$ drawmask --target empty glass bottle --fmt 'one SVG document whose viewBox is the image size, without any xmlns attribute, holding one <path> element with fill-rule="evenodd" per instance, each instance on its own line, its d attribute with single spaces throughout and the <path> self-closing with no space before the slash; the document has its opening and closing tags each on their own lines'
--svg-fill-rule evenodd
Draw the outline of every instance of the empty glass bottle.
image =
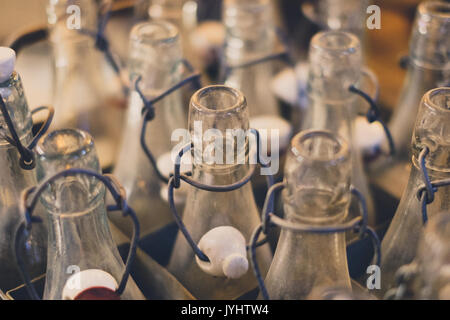
<svg viewBox="0 0 450 320">
<path fill-rule="evenodd" d="M 190 105 L 189 128 L 194 146 L 192 153 L 193 164 L 192 179 L 208 185 L 226 185 L 234 183 L 245 177 L 249 170 L 249 144 L 248 139 L 236 140 L 244 143 L 236 143 L 229 130 L 235 130 L 242 133 L 249 129 L 248 110 L 245 98 L 240 91 L 226 86 L 208 86 L 196 92 L 192 97 Z M 222 192 L 211 192 L 189 187 L 183 219 L 187 229 L 196 243 L 211 229 L 222 226 L 234 227 L 242 233 L 247 243 L 254 229 L 260 222 L 259 215 L 252 191 L 251 182 L 234 191 Z M 197 264 L 194 253 L 183 235 L 179 232 L 168 268 L 193 295 L 200 299 L 235 299 L 257 287 L 257 282 L 251 271 L 247 270 L 246 274 L 238 279 L 228 279 L 224 277 L 216 277 L 202 271 Z M 271 258 L 271 253 L 267 244 L 257 249 L 257 255 L 263 274 L 267 271 Z"/>
<path fill-rule="evenodd" d="M 311 41 L 309 56 L 309 73 L 307 86 L 308 100 L 308 106 L 301 129 L 329 130 L 349 141 L 352 163 L 352 183 L 366 198 L 370 225 L 374 225 L 376 220 L 374 205 L 362 163 L 362 157 L 361 150 L 355 146 L 354 127 L 354 121 L 363 101 L 359 97 L 348 90 L 351 85 L 359 86 L 364 78 L 361 71 L 362 67 L 361 47 L 359 39 L 351 33 L 339 31 L 325 31 L 315 35 Z M 350 214 L 355 217 L 359 209 L 357 205 L 352 204 Z"/>
<path fill-rule="evenodd" d="M 36 184 L 36 177 L 35 170 L 25 170 L 20 167 L 20 155 L 16 148 L 4 136 L 11 136 L 2 113 L 0 112 L 0 213 L 0 288 L 6 291 L 23 283 L 16 265 L 13 244 L 15 232 L 19 225 L 25 218 L 20 214 L 19 203 L 22 190 Z M 15 59 L 15 53 L 11 48 L 0 47 L 0 97 L 4 103 L 22 144 L 27 145 L 32 141 L 32 120 L 19 74 L 14 71 Z M 44 223 L 36 226 L 21 252 L 27 265 L 31 277 L 39 276 L 45 272 L 46 244 L 47 233 Z"/>
<path fill-rule="evenodd" d="M 168 203 L 163 200 L 160 195 L 162 184 L 141 147 L 140 140 L 143 102 L 137 91 L 133 89 L 130 94 L 128 112 L 119 155 L 114 172 L 127 191 L 129 202 L 136 212 L 141 224 L 141 234 L 145 235 L 162 227 L 173 220 Z M 131 81 L 141 75 L 141 80 L 138 84 L 141 91 L 149 99 L 156 97 L 181 80 L 180 62 L 182 58 L 178 30 L 175 26 L 167 22 L 156 21 L 140 23 L 132 29 L 130 37 L 129 69 Z M 179 141 L 172 142 L 171 138 L 174 130 L 186 127 L 186 115 L 183 108 L 180 90 L 174 92 L 155 104 L 155 118 L 147 125 L 146 140 L 148 145 L 155 158 L 165 157 L 167 153 L 171 153 L 171 145 Z M 123 219 L 119 213 L 114 213 L 109 215 L 124 233 L 131 236 L 132 230 L 132 223 Z"/>
<path fill-rule="evenodd" d="M 125 106 L 125 100 L 119 79 L 107 64 L 103 54 L 95 48 L 95 39 L 81 32 L 85 30 L 96 31 L 97 25 L 97 7 L 95 1 L 89 0 L 50 0 L 47 8 L 49 31 L 49 35 L 53 50 L 54 84 L 53 90 L 54 94 L 53 101 L 55 112 L 53 128 L 78 128 L 89 132 L 95 137 L 102 167 L 107 167 L 113 165 L 117 151 L 117 141 L 120 137 Z"/>
<path fill-rule="evenodd" d="M 397 154 L 399 158 L 408 159 L 410 155 L 410 140 L 413 130 L 421 98 L 429 90 L 437 87 L 450 86 L 450 63 L 449 58 L 450 42 L 449 38 L 450 30 L 450 3 L 434 1 L 426 1 L 419 5 L 410 41 L 409 50 L 408 70 L 399 101 L 389 124 L 389 128 L 396 144 Z"/>
<path fill-rule="evenodd" d="M 295 136 L 291 143 L 291 150 L 288 154 L 285 169 L 285 188 L 283 196 L 285 219 L 293 223 L 305 223 L 315 226 L 337 224 L 344 221 L 347 215 L 350 202 L 351 159 L 349 146 L 344 140 L 328 131 L 303 131 Z M 302 232 L 298 232 L 282 229 L 274 257 L 265 281 L 270 299 L 305 299 L 317 291 L 327 287 L 338 286 L 351 290 L 351 283 L 347 263 L 345 233 L 336 233 L 322 234 Z"/>
<path fill-rule="evenodd" d="M 53 180 L 42 194 L 40 199 L 47 213 L 49 227 L 47 269 L 44 299 L 56 300 L 67 299 L 81 299 L 84 290 L 95 288 L 110 288 L 113 292 L 122 278 L 125 267 L 109 228 L 105 203 L 105 187 L 98 179 L 84 175 L 64 177 Z M 62 129 L 51 133 L 44 137 L 36 148 L 38 159 L 37 173 L 40 180 L 53 175 L 60 171 L 72 168 L 88 169 L 97 172 L 101 172 L 99 161 L 92 137 L 87 133 L 80 130 L 70 129 Z M 122 299 L 143 299 L 143 296 L 130 276 L 125 290 L 121 296 Z M 80 276 L 78 286 L 71 276 Z M 112 282 L 112 288 L 106 284 Z"/>
<path fill-rule="evenodd" d="M 395 286 L 395 274 L 399 267 L 410 263 L 415 257 L 419 240 L 423 232 L 422 207 L 417 195 L 418 190 L 424 183 L 419 161 L 419 155 L 425 147 L 430 150 L 425 159 L 429 177 L 431 181 L 450 178 L 450 171 L 448 166 L 450 151 L 450 133 L 448 126 L 450 119 L 450 88 L 438 88 L 429 91 L 425 94 L 420 104 L 412 140 L 412 167 L 407 187 L 404 192 L 394 217 L 382 242 L 381 277 L 381 294 Z M 450 187 L 442 187 L 435 193 L 434 200 L 427 206 L 428 219 L 432 220 L 437 212 L 450 210 Z"/>
<path fill-rule="evenodd" d="M 223 64 L 222 68 L 225 73 L 225 84 L 238 89 L 244 93 L 248 102 L 250 117 L 250 126 L 257 129 L 278 130 L 280 150 L 284 150 L 288 145 L 291 134 L 291 125 L 281 117 L 277 100 L 269 85 L 272 80 L 274 69 L 274 61 L 268 61 L 243 68 L 232 68 L 268 56 L 276 51 L 276 36 L 271 1 L 267 0 L 253 0 L 249 1 L 225 0 L 223 10 L 223 22 L 226 28 L 226 33 Z"/>
</svg>

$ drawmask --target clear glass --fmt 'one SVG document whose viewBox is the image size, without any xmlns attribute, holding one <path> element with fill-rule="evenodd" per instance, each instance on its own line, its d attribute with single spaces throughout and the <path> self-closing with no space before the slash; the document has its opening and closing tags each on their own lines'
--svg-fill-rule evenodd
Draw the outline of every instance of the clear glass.
<svg viewBox="0 0 450 320">
<path fill-rule="evenodd" d="M 140 145 L 140 135 L 142 124 L 142 100 L 137 92 L 133 90 L 130 95 L 127 117 L 119 155 L 114 174 L 126 189 L 130 205 L 135 209 L 141 224 L 141 234 L 145 235 L 162 227 L 172 221 L 172 215 L 168 203 L 160 197 L 161 188 L 166 186 L 159 179 Z M 180 80 L 179 63 L 182 58 L 177 27 L 167 22 L 145 22 L 137 25 L 131 30 L 130 41 L 129 72 L 132 82 L 136 76 L 142 76 L 139 86 L 143 93 L 150 99 L 157 96 L 169 88 Z M 172 145 L 179 141 L 171 142 L 171 135 L 174 130 L 186 127 L 187 117 L 183 107 L 181 92 L 177 90 L 155 104 L 155 118 L 148 124 L 146 136 L 147 144 L 155 158 L 161 157 L 172 150 Z M 109 214 L 112 221 L 127 235 L 132 235 L 132 226 L 131 221 L 125 221 L 119 212 Z"/>
<path fill-rule="evenodd" d="M 448 211 L 442 212 L 435 216 L 434 220 L 429 223 L 424 230 L 424 234 L 419 246 L 417 260 L 419 268 L 419 276 L 420 290 L 417 297 L 421 299 L 444 300 L 450 300 L 450 216 Z"/>
<path fill-rule="evenodd" d="M 271 3 L 269 0 L 253 0 L 249 1 L 225 0 L 223 6 L 223 22 L 226 28 L 226 35 L 224 53 L 224 58 L 228 66 L 240 65 L 247 62 L 267 56 L 275 52 L 275 43 L 274 21 Z M 225 80 L 225 84 L 238 89 L 242 91 L 246 97 L 249 107 L 250 117 L 252 118 L 264 115 L 268 116 L 279 117 L 279 110 L 276 98 L 272 91 L 268 89 L 268 85 L 272 80 L 274 69 L 274 63 L 269 61 L 246 68 L 233 69 Z"/>
<path fill-rule="evenodd" d="M 348 144 L 329 131 L 303 131 L 295 136 L 291 143 L 291 150 L 288 154 L 285 169 L 285 181 L 286 187 L 283 193 L 285 219 L 293 223 L 304 223 L 312 225 L 319 225 L 339 223 L 344 221 L 347 215 L 350 202 L 350 189 L 351 159 Z M 351 289 L 351 284 L 347 263 L 345 233 L 318 234 L 293 232 L 282 228 L 276 251 L 265 282 L 270 299 L 306 299 L 313 293 L 320 289 L 333 286 L 339 286 Z"/>
<path fill-rule="evenodd" d="M 356 147 L 354 133 L 354 124 L 357 113 L 362 107 L 363 100 L 349 91 L 349 85 L 358 85 L 362 80 L 362 62 L 360 41 L 356 36 L 347 32 L 337 31 L 325 31 L 315 35 L 311 41 L 309 56 L 309 71 L 307 87 L 308 99 L 308 107 L 305 112 L 305 117 L 301 129 L 329 130 L 349 141 L 352 160 L 352 184 L 365 196 L 368 208 L 370 226 L 376 224 L 376 215 L 373 200 L 369 188 L 366 175 L 364 171 L 361 150 Z M 350 213 L 351 217 L 359 215 L 359 204 L 352 203 Z"/>
<path fill-rule="evenodd" d="M 105 203 L 105 186 L 96 178 L 83 175 L 58 178 L 50 184 L 43 193 L 40 200 L 47 212 L 49 229 L 47 268 L 44 299 L 49 300 L 60 300 L 68 279 L 78 267 L 81 272 L 88 269 L 99 269 L 109 273 L 119 284 L 125 267 L 109 229 Z M 39 160 L 37 170 L 40 180 L 55 174 L 60 171 L 71 168 L 80 168 L 101 172 L 98 158 L 92 137 L 87 133 L 80 130 L 70 129 L 65 129 L 51 132 L 41 140 L 36 148 Z M 121 297 L 123 299 L 145 299 L 130 276 L 125 290 Z"/>
<path fill-rule="evenodd" d="M 23 170 L 19 164 L 20 155 L 16 148 L 3 138 L 3 134 L 10 136 L 10 134 L 3 117 L 0 112 L 0 222 L 0 288 L 6 291 L 23 283 L 17 268 L 13 245 L 17 228 L 24 220 L 19 208 L 21 193 L 24 189 L 36 185 L 36 175 L 35 170 Z M 20 77 L 15 71 L 8 80 L 0 84 L 0 93 L 2 97 L 22 144 L 26 145 L 32 140 L 32 120 Z M 47 239 L 47 231 L 44 223 L 34 225 L 30 236 L 21 252 L 26 267 L 32 278 L 45 273 Z M 35 215 L 43 218 L 42 213 L 38 209 Z"/>
<path fill-rule="evenodd" d="M 408 69 L 404 84 L 399 101 L 395 109 L 390 122 L 389 127 L 396 145 L 398 159 L 408 159 L 410 155 L 410 141 L 419 107 L 421 99 L 426 92 L 434 88 L 450 85 L 450 64 L 448 52 L 450 44 L 449 42 L 450 26 L 450 3 L 431 1 L 420 3 L 418 8 L 409 46 L 409 60 Z"/>
<path fill-rule="evenodd" d="M 118 149 L 117 142 L 120 138 L 126 103 L 119 79 L 106 62 L 104 54 L 95 48 L 95 39 L 82 33 L 77 29 L 72 29 L 68 27 L 72 21 L 68 10 L 69 6 L 75 5 L 79 7 L 80 13 L 80 28 L 95 31 L 97 27 L 97 6 L 93 0 L 51 0 L 47 8 L 50 41 L 53 49 L 54 85 L 53 90 L 54 94 L 53 103 L 55 110 L 55 115 L 52 128 L 78 128 L 89 132 L 95 137 L 99 152 L 102 168 L 113 166 Z"/>
<path fill-rule="evenodd" d="M 395 274 L 399 267 L 412 262 L 416 254 L 418 243 L 423 231 L 421 204 L 417 197 L 417 190 L 424 184 L 418 161 L 419 154 L 425 145 L 431 150 L 426 158 L 426 166 L 431 180 L 450 179 L 450 171 L 448 164 L 450 160 L 450 131 L 448 125 L 450 121 L 450 88 L 437 88 L 427 92 L 421 101 L 412 141 L 412 167 L 407 187 L 404 192 L 394 217 L 382 242 L 381 277 L 381 295 L 395 285 Z M 435 194 L 435 200 L 427 206 L 428 217 L 431 222 L 437 212 L 450 211 L 450 187 L 441 187 Z"/>
<path fill-rule="evenodd" d="M 247 174 L 249 169 L 248 159 L 249 155 L 248 139 L 242 144 L 229 148 L 235 141 L 225 132 L 230 129 L 247 131 L 249 127 L 248 116 L 248 110 L 245 98 L 240 91 L 226 86 L 210 86 L 197 91 L 190 100 L 189 129 L 193 138 L 194 148 L 192 154 L 193 160 L 193 179 L 202 183 L 213 185 L 225 185 L 237 182 Z M 259 215 L 252 190 L 250 182 L 237 190 L 226 192 L 211 192 L 189 187 L 186 204 L 182 219 L 196 244 L 205 233 L 218 226 L 231 226 L 239 230 L 243 235 L 248 243 L 252 233 L 260 221 Z M 230 279 L 211 276 L 200 269 L 195 260 L 194 253 L 183 236 L 180 232 L 177 237 L 175 245 L 168 268 L 195 297 L 201 299 L 235 299 L 257 287 L 257 282 L 250 268 L 244 276 L 239 279 Z M 220 139 L 227 147 L 220 157 L 224 159 L 233 159 L 222 164 L 209 158 L 207 150 L 211 151 L 211 144 L 206 136 L 213 131 L 227 138 Z M 257 249 L 257 256 L 263 275 L 268 270 L 272 255 L 267 244 Z M 237 162 L 242 157 L 246 162 Z"/>
</svg>

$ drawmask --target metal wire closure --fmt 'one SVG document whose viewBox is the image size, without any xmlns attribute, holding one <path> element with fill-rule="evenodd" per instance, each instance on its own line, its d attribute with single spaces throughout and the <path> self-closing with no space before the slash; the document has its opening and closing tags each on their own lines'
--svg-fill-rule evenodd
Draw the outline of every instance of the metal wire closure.
<svg viewBox="0 0 450 320">
<path fill-rule="evenodd" d="M 14 126 L 14 124 L 10 116 L 3 98 L 0 93 L 0 110 L 2 114 L 6 124 L 11 136 L 6 135 L 0 132 L 1 137 L 8 141 L 11 145 L 15 146 L 20 154 L 19 164 L 22 169 L 26 170 L 30 170 L 34 169 L 35 165 L 35 156 L 32 150 L 36 145 L 41 137 L 46 133 L 50 125 L 54 115 L 54 109 L 51 107 L 42 106 L 35 109 L 31 111 L 32 116 L 33 115 L 38 112 L 43 110 L 47 110 L 48 114 L 47 118 L 40 128 L 37 134 L 33 138 L 28 146 L 24 146 L 21 141 Z"/>
<path fill-rule="evenodd" d="M 279 41 L 282 44 L 283 48 L 280 52 L 270 54 L 266 56 L 231 66 L 226 63 L 226 58 L 224 57 L 222 58 L 224 62 L 224 67 L 220 81 L 223 83 L 233 70 L 238 69 L 243 69 L 259 64 L 274 60 L 280 60 L 284 62 L 291 67 L 295 67 L 295 64 L 289 53 L 289 46 L 287 38 L 279 28 L 275 28 L 275 32 Z"/>
<path fill-rule="evenodd" d="M 369 123 L 378 122 L 382 125 L 389 143 L 390 155 L 391 156 L 395 155 L 396 151 L 395 144 L 391 133 L 387 125 L 382 119 L 380 115 L 380 111 L 376 103 L 372 97 L 371 97 L 365 92 L 357 88 L 353 85 L 350 84 L 349 91 L 358 95 L 369 103 L 370 107 L 366 115 L 366 117 Z"/>
<path fill-rule="evenodd" d="M 16 261 L 30 297 L 34 300 L 40 300 L 36 291 L 25 268 L 23 260 L 19 251 L 22 246 L 28 237 L 31 231 L 33 223 L 42 223 L 41 219 L 32 215 L 34 209 L 40 196 L 49 183 L 59 178 L 73 176 L 81 174 L 94 177 L 103 183 L 110 192 L 116 204 L 107 206 L 107 211 L 114 211 L 121 210 L 124 216 L 128 216 L 132 219 L 134 226 L 130 247 L 126 261 L 123 276 L 116 291 L 120 296 L 125 289 L 127 281 L 129 277 L 132 262 L 134 261 L 140 232 L 140 224 L 133 209 L 127 204 L 125 190 L 112 175 L 103 175 L 91 170 L 76 168 L 71 168 L 57 173 L 45 180 L 37 186 L 26 189 L 22 192 L 22 198 L 20 203 L 21 211 L 24 215 L 25 221 L 21 223 L 16 232 L 14 246 Z M 30 196 L 33 197 L 28 201 Z"/>
<path fill-rule="evenodd" d="M 250 244 L 250 255 L 253 271 L 258 281 L 259 286 L 264 299 L 269 301 L 269 295 L 266 288 L 256 260 L 256 248 L 265 241 L 257 242 L 261 233 L 267 234 L 269 227 L 276 226 L 294 232 L 317 233 L 317 234 L 338 233 L 344 232 L 352 230 L 359 233 L 360 238 L 363 238 L 366 234 L 371 237 L 372 242 L 375 249 L 376 263 L 379 267 L 381 260 L 381 248 L 380 241 L 374 230 L 367 226 L 368 217 L 366 203 L 364 196 L 353 186 L 350 188 L 351 194 L 357 197 L 360 203 L 361 213 L 361 217 L 357 217 L 345 223 L 328 225 L 315 226 L 307 224 L 289 222 L 277 216 L 273 213 L 274 209 L 274 194 L 285 187 L 284 181 L 271 186 L 267 193 L 263 209 L 262 218 L 262 223 L 254 231 L 251 237 Z"/>
<path fill-rule="evenodd" d="M 191 247 L 197 257 L 204 262 L 210 262 L 209 258 L 202 252 L 190 235 L 177 211 L 174 201 L 174 197 L 173 190 L 180 187 L 180 179 L 191 185 L 199 189 L 212 192 L 229 192 L 240 188 L 250 181 L 256 170 L 256 165 L 251 165 L 248 173 L 238 181 L 234 183 L 226 185 L 209 185 L 201 183 L 192 179 L 186 174 L 180 174 L 181 159 L 183 155 L 194 147 L 193 144 L 189 144 L 184 146 L 177 156 L 175 162 L 174 175 L 169 178 L 168 185 L 168 197 L 169 205 L 179 229 L 182 233 Z M 266 167 L 270 164 L 262 163 L 259 154 L 260 143 L 258 130 L 254 129 L 250 129 L 250 132 L 255 135 L 257 143 L 256 144 L 256 162 L 263 167 Z M 267 182 L 269 189 L 273 184 L 273 176 L 267 176 Z M 251 155 L 253 150 L 249 152 Z"/>
<path fill-rule="evenodd" d="M 435 181 L 431 181 L 428 174 L 428 170 L 426 166 L 426 157 L 429 153 L 429 148 L 426 146 L 424 146 L 419 155 L 419 163 L 422 174 L 422 178 L 424 182 L 424 185 L 420 187 L 417 192 L 417 197 L 421 204 L 422 212 L 422 216 L 423 224 L 426 224 L 428 220 L 427 206 L 434 201 L 435 197 L 435 193 L 437 192 L 439 187 L 450 186 L 450 179 L 444 179 Z"/>
<path fill-rule="evenodd" d="M 201 84 L 200 80 L 201 74 L 195 70 L 187 60 L 182 59 L 175 65 L 174 69 L 180 64 L 184 66 L 189 71 L 189 75 L 162 93 L 158 96 L 151 99 L 147 98 L 139 87 L 139 83 L 142 78 L 141 74 L 134 79 L 134 83 L 132 86 L 139 95 L 144 105 L 141 111 L 143 118 L 140 140 L 141 146 L 154 169 L 159 179 L 165 183 L 168 183 L 169 179 L 160 172 L 155 159 L 149 148 L 145 139 L 148 122 L 154 119 L 155 115 L 155 111 L 154 104 L 162 100 L 169 95 L 187 84 L 192 83 L 196 91 L 201 88 Z"/>
</svg>

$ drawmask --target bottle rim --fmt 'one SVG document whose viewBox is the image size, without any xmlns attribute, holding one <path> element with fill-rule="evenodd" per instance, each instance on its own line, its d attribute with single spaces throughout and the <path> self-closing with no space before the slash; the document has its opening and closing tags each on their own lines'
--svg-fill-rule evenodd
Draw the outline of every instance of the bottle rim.
<svg viewBox="0 0 450 320">
<path fill-rule="evenodd" d="M 151 21 L 143 22 L 139 23 L 133 27 L 130 33 L 130 41 L 134 41 L 143 43 L 151 45 L 155 45 L 161 43 L 169 43 L 176 42 L 179 37 L 179 31 L 177 27 L 173 24 L 167 21 L 161 20 L 156 21 Z"/>
<path fill-rule="evenodd" d="M 202 113 L 209 114 L 217 115 L 230 113 L 231 111 L 238 112 L 243 109 L 247 106 L 246 99 L 242 92 L 236 89 L 229 86 L 223 85 L 210 85 L 197 90 L 194 94 L 191 99 L 191 105 L 198 111 Z M 230 97 L 231 103 L 223 107 L 218 108 L 218 104 L 204 103 L 203 98 L 210 96 L 214 92 L 221 92 L 226 94 Z"/>
<path fill-rule="evenodd" d="M 436 101 L 435 97 L 442 94 L 450 97 L 450 87 L 440 87 L 427 91 L 423 97 L 423 104 L 430 108 L 447 114 L 450 113 L 450 104 L 447 100 L 447 105 L 445 106 L 440 103 L 436 102 Z"/>
<path fill-rule="evenodd" d="M 419 4 L 418 9 L 418 14 L 422 16 L 430 16 L 434 18 L 435 19 L 450 20 L 450 3 L 443 2 L 441 1 L 429 1 L 427 2 L 423 2 Z"/>
<path fill-rule="evenodd" d="M 324 51 L 337 52 L 346 52 L 349 54 L 351 54 L 361 50 L 361 46 L 359 38 L 355 35 L 349 32 L 334 30 L 328 30 L 326 31 L 322 31 L 313 36 L 311 40 L 311 48 L 318 50 Z"/>
<path fill-rule="evenodd" d="M 80 157 L 86 155 L 94 149 L 94 141 L 91 135 L 87 132 L 77 129 L 59 129 L 51 132 L 45 135 L 37 145 L 36 148 L 36 152 L 39 157 L 47 159 Z M 74 144 L 65 150 L 64 151 L 64 146 L 61 142 L 54 141 L 62 135 L 72 136 Z M 56 149 L 47 148 L 45 144 L 56 145 Z"/>
</svg>

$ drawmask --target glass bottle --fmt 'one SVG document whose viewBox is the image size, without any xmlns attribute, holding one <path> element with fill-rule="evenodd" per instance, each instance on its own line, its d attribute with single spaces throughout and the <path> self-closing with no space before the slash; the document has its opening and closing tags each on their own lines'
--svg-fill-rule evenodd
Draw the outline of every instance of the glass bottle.
<svg viewBox="0 0 450 320">
<path fill-rule="evenodd" d="M 421 299 L 436 300 L 450 300 L 450 216 L 448 211 L 439 213 L 435 217 L 426 227 L 418 249 L 418 253 L 417 262 L 419 267 L 418 270 L 418 289 L 417 298 Z"/>
<path fill-rule="evenodd" d="M 214 185 L 226 185 L 234 183 L 243 178 L 249 171 L 248 158 L 249 154 L 248 140 L 228 149 L 229 144 L 234 144 L 231 136 L 227 135 L 227 130 L 237 130 L 244 133 L 249 129 L 248 110 L 245 98 L 240 91 L 226 86 L 208 86 L 196 92 L 192 97 L 190 105 L 189 128 L 194 147 L 191 156 L 193 163 L 192 179 L 205 184 Z M 183 215 L 183 220 L 194 241 L 198 243 L 202 236 L 212 229 L 221 226 L 230 226 L 239 230 L 248 242 L 254 229 L 260 222 L 259 215 L 252 191 L 251 182 L 236 190 L 227 192 L 211 192 L 189 187 L 186 203 Z M 168 268 L 195 297 L 201 299 L 235 299 L 249 292 L 257 287 L 256 279 L 249 269 L 243 277 L 237 279 L 228 279 L 224 277 L 214 277 L 201 270 L 197 264 L 194 253 L 181 233 L 177 237 L 175 245 Z M 211 133 L 218 134 L 221 138 L 214 141 L 221 141 L 226 148 L 221 154 L 220 159 L 227 159 L 221 163 L 209 157 L 211 150 Z M 257 257 L 264 275 L 267 270 L 271 259 L 270 247 L 266 244 L 257 250 Z M 220 150 L 214 149 L 217 155 Z"/>
<path fill-rule="evenodd" d="M 415 256 L 419 240 L 423 232 L 422 211 L 420 202 L 417 197 L 418 188 L 424 184 L 418 159 L 421 151 L 424 147 L 429 147 L 429 153 L 426 158 L 426 165 L 429 177 L 431 181 L 450 178 L 449 160 L 450 150 L 450 132 L 447 127 L 450 120 L 450 88 L 438 88 L 429 91 L 425 94 L 420 104 L 412 140 L 412 167 L 408 183 L 394 217 L 382 241 L 381 278 L 381 294 L 395 286 L 395 274 L 400 266 L 411 263 Z M 435 200 L 427 206 L 428 220 L 432 220 L 437 212 L 450 210 L 450 187 L 441 187 L 435 194 Z"/>
<path fill-rule="evenodd" d="M 315 35 L 311 41 L 309 55 L 309 71 L 307 87 L 308 101 L 308 108 L 306 109 L 302 129 L 329 130 L 341 136 L 349 142 L 352 161 L 352 183 L 365 197 L 367 203 L 370 225 L 374 225 L 376 221 L 374 205 L 368 184 L 366 174 L 363 169 L 361 149 L 356 147 L 354 132 L 355 119 L 363 101 L 360 97 L 349 91 L 350 84 L 357 86 L 363 81 L 361 47 L 359 39 L 351 33 L 339 31 L 324 31 Z M 359 215 L 359 206 L 352 203 L 350 212 L 351 216 Z"/>
<path fill-rule="evenodd" d="M 276 38 L 272 4 L 270 0 L 253 0 L 247 1 L 225 0 L 223 10 L 223 22 L 226 28 L 224 55 L 222 70 L 224 73 L 227 66 L 231 67 L 239 65 L 268 56 L 276 52 Z M 281 117 L 277 99 L 270 88 L 275 66 L 273 60 L 247 67 L 233 69 L 226 75 L 225 84 L 242 91 L 248 101 L 250 117 L 250 126 L 256 129 L 278 130 L 279 138 L 279 148 L 282 152 L 288 145 L 291 134 L 291 124 Z"/>
<path fill-rule="evenodd" d="M 159 179 L 140 145 L 140 138 L 142 123 L 142 115 L 141 111 L 144 105 L 137 91 L 132 90 L 129 98 L 127 116 L 117 163 L 114 169 L 114 174 L 126 189 L 130 205 L 133 207 L 141 223 L 141 232 L 142 236 L 161 228 L 173 220 L 168 203 L 160 197 L 161 188 L 167 187 Z M 133 28 L 130 35 L 129 64 L 129 70 L 131 81 L 140 76 L 139 88 L 148 99 L 156 97 L 181 80 L 179 69 L 179 63 L 182 58 L 178 30 L 175 26 L 167 22 L 156 21 L 140 23 Z M 167 156 L 173 143 L 171 139 L 174 130 L 186 127 L 186 116 L 182 103 L 181 92 L 177 90 L 155 104 L 155 118 L 149 122 L 146 134 L 147 145 L 156 159 Z M 132 234 L 132 224 L 121 217 L 120 213 L 110 213 L 110 218 L 127 236 Z"/>
<path fill-rule="evenodd" d="M 50 42 L 52 46 L 54 71 L 53 104 L 55 108 L 55 115 L 52 128 L 78 128 L 90 132 L 95 138 L 98 147 L 102 168 L 113 166 L 117 152 L 117 142 L 120 138 L 125 106 L 125 99 L 119 79 L 107 64 L 103 53 L 95 48 L 95 39 L 82 33 L 81 29 L 96 31 L 97 25 L 97 9 L 96 2 L 91 0 L 50 0 L 47 9 Z M 77 13 L 80 17 L 77 21 Z"/>
<path fill-rule="evenodd" d="M 106 211 L 105 200 L 106 187 L 98 179 L 84 175 L 76 175 L 53 180 L 39 198 L 47 213 L 49 230 L 47 260 L 47 268 L 44 299 L 55 300 L 68 299 L 63 293 L 69 289 L 71 284 L 68 280 L 74 273 L 80 272 L 92 279 L 80 278 L 81 284 L 85 281 L 90 283 L 90 287 L 103 287 L 106 280 L 113 278 L 116 282 L 120 282 L 125 266 L 110 232 Z M 88 169 L 97 172 L 101 172 L 96 150 L 92 137 L 88 133 L 74 129 L 61 129 L 53 132 L 45 136 L 39 143 L 36 148 L 38 159 L 37 173 L 40 180 L 53 175 L 60 171 L 72 168 Z M 143 296 L 130 276 L 121 299 L 143 299 Z M 95 273 L 104 274 L 99 276 Z"/>
<path fill-rule="evenodd" d="M 286 186 L 283 192 L 285 219 L 293 223 L 303 223 L 315 226 L 337 224 L 344 221 L 347 215 L 351 197 L 350 196 L 351 160 L 349 145 L 342 139 L 328 131 L 308 131 L 297 134 L 291 142 L 291 149 L 287 156 L 285 171 L 285 182 Z M 352 289 L 347 263 L 345 233 L 313 234 L 315 233 L 298 232 L 282 229 L 274 257 L 265 281 L 270 299 L 306 299 L 312 293 L 321 288 L 336 286 Z"/>
<path fill-rule="evenodd" d="M 450 3 L 431 1 L 421 3 L 418 7 L 416 17 L 410 41 L 409 50 L 409 60 L 407 72 L 404 84 L 399 101 L 395 109 L 389 124 L 389 127 L 396 145 L 398 159 L 408 159 L 410 155 L 410 140 L 412 135 L 420 101 L 424 94 L 429 90 L 437 87 L 450 86 L 450 65 L 448 52 L 450 47 L 449 39 L 450 29 Z"/>
<path fill-rule="evenodd" d="M 0 112 L 0 230 L 0 288 L 6 291 L 23 283 L 17 266 L 13 249 L 13 243 L 17 227 L 24 221 L 24 217 L 20 214 L 19 203 L 22 190 L 36 184 L 36 175 L 35 170 L 28 170 L 22 169 L 19 163 L 20 155 L 16 148 L 3 137 L 11 136 L 2 113 Z M 24 92 L 21 79 L 18 73 L 14 71 L 15 59 L 15 53 L 11 48 L 0 47 L 0 95 L 6 107 L 18 136 L 24 145 L 28 145 L 32 139 L 32 120 Z M 47 237 L 47 232 L 44 224 L 37 224 L 21 252 L 23 258 L 31 277 L 39 276 L 45 272 Z M 37 215 L 42 217 L 38 210 Z"/>
</svg>

